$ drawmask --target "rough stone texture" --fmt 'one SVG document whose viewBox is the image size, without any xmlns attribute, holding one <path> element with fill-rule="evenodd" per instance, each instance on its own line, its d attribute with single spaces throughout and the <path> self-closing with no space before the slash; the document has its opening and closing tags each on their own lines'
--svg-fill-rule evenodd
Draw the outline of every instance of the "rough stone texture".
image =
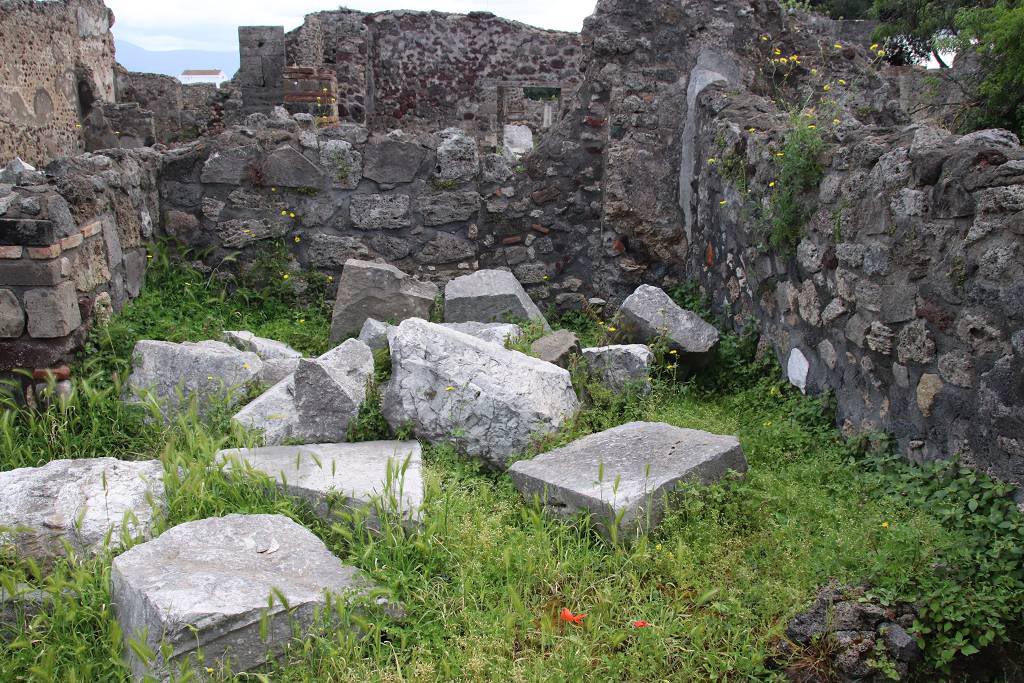
<svg viewBox="0 0 1024 683">
<path fill-rule="evenodd" d="M 293 436 L 299 418 L 294 396 L 294 371 L 244 407 L 232 417 L 233 421 L 248 429 L 261 431 L 264 436 L 264 443 L 269 446 L 278 445 Z"/>
<path fill-rule="evenodd" d="M 426 150 L 415 143 L 386 140 L 368 145 L 364 153 L 364 163 L 363 176 L 376 182 L 386 184 L 409 183 L 415 178 L 426 157 Z"/>
<path fill-rule="evenodd" d="M 65 554 L 63 543 L 67 542 L 76 553 L 87 556 L 103 551 L 106 535 L 110 532 L 110 549 L 121 547 L 123 531 L 133 538 L 149 538 L 154 518 L 162 514 L 165 503 L 163 483 L 163 465 L 158 461 L 128 462 L 106 457 L 92 459 L 53 461 L 42 467 L 22 468 L 0 473 L 0 526 L 10 530 L 0 533 L 0 544 L 13 546 L 18 555 L 48 562 Z M 132 518 L 124 528 L 126 514 Z"/>
<path fill-rule="evenodd" d="M 263 368 L 260 374 L 259 380 L 266 384 L 274 385 L 295 372 L 302 354 L 284 343 L 274 340 L 258 337 L 247 331 L 225 331 L 222 338 L 224 342 L 238 349 L 255 353 L 263 360 Z"/>
<path fill-rule="evenodd" d="M 522 338 L 523 330 L 519 325 L 506 323 L 492 323 L 464 322 L 462 323 L 441 323 L 442 327 L 464 333 L 488 342 L 497 344 L 504 347 L 507 342 Z"/>
<path fill-rule="evenodd" d="M 587 371 L 591 376 L 615 391 L 620 391 L 629 387 L 638 387 L 645 393 L 651 390 L 649 374 L 655 358 L 650 348 L 639 344 L 585 348 L 582 352 Z"/>
<path fill-rule="evenodd" d="M 411 227 L 410 206 L 410 197 L 406 195 L 393 195 L 371 194 L 353 196 L 351 202 L 351 217 L 353 225 L 357 228 L 364 230 L 393 230 Z"/>
<path fill-rule="evenodd" d="M 404 273 L 394 266 L 352 259 L 346 262 L 339 282 L 331 329 L 331 340 L 336 342 L 359 333 L 367 319 L 372 318 L 379 320 L 400 322 L 411 317 L 428 318 L 439 291 L 435 284 L 421 282 Z"/>
<path fill-rule="evenodd" d="M 0 337 L 9 338 L 16 338 L 21 336 L 25 329 L 25 314 L 13 291 L 6 289 L 0 289 Z"/>
<path fill-rule="evenodd" d="M 547 321 L 513 274 L 507 271 L 493 270 L 483 270 L 451 280 L 445 288 L 445 322 L 489 322 L 540 321 L 549 329 Z"/>
<path fill-rule="evenodd" d="M 412 319 L 389 331 L 393 376 L 383 392 L 383 413 L 394 429 L 410 423 L 418 438 L 433 440 L 455 440 L 468 454 L 502 467 L 510 455 L 524 451 L 534 435 L 554 431 L 580 407 L 568 373 L 562 368 L 453 330 L 421 320 Z"/>
<path fill-rule="evenodd" d="M 471 179 L 479 173 L 479 163 L 477 145 L 476 141 L 466 135 L 460 130 L 456 128 L 450 128 L 441 132 L 442 141 L 437 150 L 438 177 L 445 180 Z"/>
<path fill-rule="evenodd" d="M 580 355 L 581 351 L 580 343 L 576 334 L 568 330 L 558 330 L 535 341 L 531 346 L 531 354 L 546 362 L 552 363 L 561 367 L 567 368 L 572 357 Z"/>
<path fill-rule="evenodd" d="M 81 325 L 81 317 L 74 285 L 68 281 L 52 289 L 31 289 L 24 294 L 25 310 L 28 320 L 27 329 L 30 336 L 43 339 L 65 337 Z"/>
<path fill-rule="evenodd" d="M 883 606 L 865 598 L 863 588 L 841 586 L 834 582 L 822 587 L 809 609 L 793 618 L 787 626 L 786 635 L 792 644 L 785 643 L 783 647 L 784 654 L 799 657 L 795 647 L 812 648 L 819 653 L 826 652 L 836 680 L 842 683 L 882 683 L 890 678 L 870 661 L 876 658 L 875 647 L 877 642 L 884 649 L 901 680 L 911 675 L 923 660 L 923 655 L 914 638 L 907 631 L 917 617 L 915 609 L 909 605 Z M 821 646 L 821 641 L 830 641 L 826 647 Z"/>
<path fill-rule="evenodd" d="M 170 420 L 179 413 L 188 410 L 193 401 L 198 415 L 204 416 L 219 405 L 233 406 L 237 404 L 249 384 L 258 378 L 263 368 L 263 361 L 254 353 L 240 351 L 221 342 L 212 341 L 175 343 L 149 340 L 136 342 L 133 352 L 133 370 L 128 379 L 128 401 L 134 403 L 148 402 L 150 396 L 157 402 L 165 419 Z"/>
<path fill-rule="evenodd" d="M 329 520 L 336 515 L 357 510 L 365 513 L 375 522 L 379 522 L 380 512 L 407 522 L 419 522 L 423 500 L 420 444 L 415 441 L 377 441 L 348 444 L 332 444 L 225 450 L 217 454 L 218 461 L 228 462 L 231 470 L 250 468 L 272 478 L 290 495 L 303 499 L 324 519 Z"/>
<path fill-rule="evenodd" d="M 418 210 L 422 217 L 424 226 L 436 226 L 471 220 L 476 215 L 480 208 L 480 195 L 476 192 L 445 192 L 421 196 L 418 200 L 417 205 Z"/>
<path fill-rule="evenodd" d="M 679 352 L 681 360 L 699 366 L 708 363 L 719 339 L 717 330 L 694 313 L 681 308 L 661 289 L 647 285 L 642 285 L 622 303 L 616 319 L 626 335 L 644 343 L 664 336 L 671 346 Z"/>
<path fill-rule="evenodd" d="M 345 441 L 349 422 L 355 417 L 366 396 L 367 384 L 374 372 L 374 362 L 372 353 L 368 346 L 356 339 L 351 339 L 316 359 L 302 359 L 294 375 L 294 396 L 298 419 L 292 435 L 309 443 L 326 443 Z"/>
<path fill-rule="evenodd" d="M 364 343 L 372 350 L 384 349 L 388 348 L 388 329 L 392 326 L 387 323 L 376 320 L 372 318 L 367 318 L 362 327 L 359 334 L 358 339 Z"/>
<path fill-rule="evenodd" d="M 148 674 L 161 679 L 189 665 L 185 662 L 202 648 L 205 661 L 196 668 L 215 667 L 228 660 L 234 672 L 250 671 L 281 651 L 292 638 L 293 624 L 303 631 L 313 623 L 315 611 L 326 604 L 327 594 L 342 598 L 342 606 L 372 586 L 357 569 L 342 564 L 313 533 L 283 515 L 230 515 L 190 522 L 171 528 L 155 540 L 136 546 L 113 560 L 111 572 L 111 596 L 118 622 L 126 638 L 138 638 L 160 656 L 149 666 L 126 648 L 133 680 L 140 681 Z M 173 654 L 169 662 L 159 655 L 162 641 L 171 647 Z M 268 608 L 268 601 L 278 591 L 288 603 L 288 609 L 277 600 Z M 266 615 L 266 641 L 260 638 L 261 623 Z"/>
<path fill-rule="evenodd" d="M 721 479 L 730 470 L 746 472 L 747 464 L 738 439 L 659 423 L 633 422 L 582 438 L 564 447 L 539 455 L 531 460 L 517 461 L 508 470 L 514 484 L 528 500 L 538 496 L 546 511 L 561 517 L 570 517 L 580 512 L 589 512 L 606 532 L 619 514 L 619 534 L 632 533 L 650 529 L 657 525 L 664 511 L 665 496 L 682 483 L 711 484 Z"/>
</svg>

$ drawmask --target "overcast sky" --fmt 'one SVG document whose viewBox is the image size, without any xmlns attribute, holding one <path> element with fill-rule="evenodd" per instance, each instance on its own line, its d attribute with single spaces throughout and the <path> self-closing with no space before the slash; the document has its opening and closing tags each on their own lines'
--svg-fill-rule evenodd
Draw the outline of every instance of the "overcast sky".
<svg viewBox="0 0 1024 683">
<path fill-rule="evenodd" d="M 304 14 L 338 8 L 338 2 L 329 0 L 176 0 L 170 3 L 151 0 L 105 0 L 117 18 L 113 31 L 116 37 L 149 50 L 195 49 L 200 50 L 237 51 L 237 25 L 282 25 L 289 31 L 301 24 Z M 361 11 L 373 11 L 397 9 L 434 10 L 462 13 L 473 11 L 489 11 L 499 16 L 546 28 L 574 31 L 581 30 L 584 18 L 593 12 L 597 0 L 348 0 L 344 6 Z"/>
</svg>

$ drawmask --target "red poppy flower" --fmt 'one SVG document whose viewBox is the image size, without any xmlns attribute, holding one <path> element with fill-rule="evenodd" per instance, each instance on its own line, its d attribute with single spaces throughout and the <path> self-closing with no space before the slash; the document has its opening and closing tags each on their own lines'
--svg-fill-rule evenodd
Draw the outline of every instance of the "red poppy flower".
<svg viewBox="0 0 1024 683">
<path fill-rule="evenodd" d="M 632 626 L 636 628 L 643 628 L 651 626 L 649 622 L 642 620 L 636 620 L 632 622 Z"/>
<path fill-rule="evenodd" d="M 564 621 L 577 625 L 582 625 L 586 613 L 577 614 L 573 614 L 568 608 L 563 608 L 560 613 L 560 618 Z"/>
</svg>

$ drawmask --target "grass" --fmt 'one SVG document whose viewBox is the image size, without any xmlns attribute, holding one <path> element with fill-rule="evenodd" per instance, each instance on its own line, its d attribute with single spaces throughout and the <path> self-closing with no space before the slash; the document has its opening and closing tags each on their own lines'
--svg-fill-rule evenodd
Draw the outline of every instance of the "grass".
<svg viewBox="0 0 1024 683">
<path fill-rule="evenodd" d="M 651 535 L 611 544 L 581 519 L 571 523 L 553 522 L 521 499 L 506 477 L 484 471 L 443 443 L 425 446 L 426 524 L 415 533 L 393 524 L 372 535 L 358 525 L 328 525 L 263 481 L 230 477 L 212 464 L 217 449 L 253 443 L 253 436 L 231 428 L 227 410 L 218 411 L 204 424 L 187 415 L 168 426 L 117 400 L 132 346 L 138 338 L 215 339 L 225 325 L 279 338 L 313 354 L 325 348 L 328 326 L 326 304 L 299 311 L 287 289 L 272 290 L 257 301 L 249 290 L 230 293 L 217 280 L 157 258 L 144 294 L 93 339 L 76 372 L 76 390 L 71 399 L 37 415 L 12 408 L 0 414 L 0 469 L 38 464 L 59 458 L 111 455 L 127 459 L 160 458 L 166 466 L 169 510 L 160 527 L 232 512 L 284 513 L 310 528 L 342 559 L 365 570 L 407 609 L 403 620 L 370 611 L 364 618 L 362 638 L 345 629 L 323 627 L 258 674 L 213 673 L 212 681 L 537 681 L 784 680 L 769 656 L 788 619 L 807 605 L 818 586 L 833 577 L 848 583 L 870 582 L 876 594 L 896 599 L 935 589 L 936 566 L 984 536 L 1008 548 L 1021 537 L 1020 519 L 1007 512 L 1001 537 L 962 510 L 960 503 L 990 492 L 978 511 L 989 518 L 1005 498 L 1004 490 L 946 469 L 961 493 L 942 483 L 942 495 L 926 496 L 939 475 L 879 456 L 864 457 L 833 429 L 828 402 L 804 398 L 779 381 L 777 367 L 748 363 L 749 372 L 728 382 L 710 375 L 681 383 L 670 374 L 660 375 L 649 397 L 589 389 L 592 403 L 562 431 L 536 446 L 546 449 L 627 421 L 643 419 L 739 436 L 751 467 L 747 477 L 677 494 L 663 524 Z M 10 555 L 0 555 L 0 583 L 10 591 L 17 582 L 41 587 L 53 600 L 48 608 L 0 639 L 0 670 L 4 681 L 125 681 L 122 636 L 109 609 L 109 555 L 58 561 L 51 574 Z M 968 573 L 957 608 L 979 596 L 1013 598 L 1012 586 L 970 578 L 983 564 L 957 555 Z M 563 321 L 586 338 L 602 338 L 607 327 L 583 316 Z M 730 337 L 722 367 L 734 369 L 750 347 Z M 367 408 L 357 438 L 375 438 L 383 428 L 377 414 Z M 581 626 L 569 625 L 557 616 L 563 607 L 586 616 Z M 1013 624 L 1011 607 L 1001 606 L 985 616 Z M 646 620 L 652 626 L 634 629 L 633 620 Z M 930 661 L 941 666 L 940 653 L 930 651 Z"/>
</svg>

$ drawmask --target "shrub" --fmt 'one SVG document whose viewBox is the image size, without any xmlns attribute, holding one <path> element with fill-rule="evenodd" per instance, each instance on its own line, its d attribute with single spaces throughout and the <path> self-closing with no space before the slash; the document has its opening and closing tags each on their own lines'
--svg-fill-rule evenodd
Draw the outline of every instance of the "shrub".
<svg viewBox="0 0 1024 683">
<path fill-rule="evenodd" d="M 823 170 L 819 157 L 825 147 L 825 143 L 816 127 L 799 114 L 792 116 L 792 127 L 786 136 L 784 145 L 778 157 L 777 189 L 771 198 L 769 243 L 774 248 L 788 252 L 793 250 L 802 237 L 803 227 L 812 214 L 813 203 L 808 201 L 808 194 L 816 191 L 823 177 Z"/>
</svg>

